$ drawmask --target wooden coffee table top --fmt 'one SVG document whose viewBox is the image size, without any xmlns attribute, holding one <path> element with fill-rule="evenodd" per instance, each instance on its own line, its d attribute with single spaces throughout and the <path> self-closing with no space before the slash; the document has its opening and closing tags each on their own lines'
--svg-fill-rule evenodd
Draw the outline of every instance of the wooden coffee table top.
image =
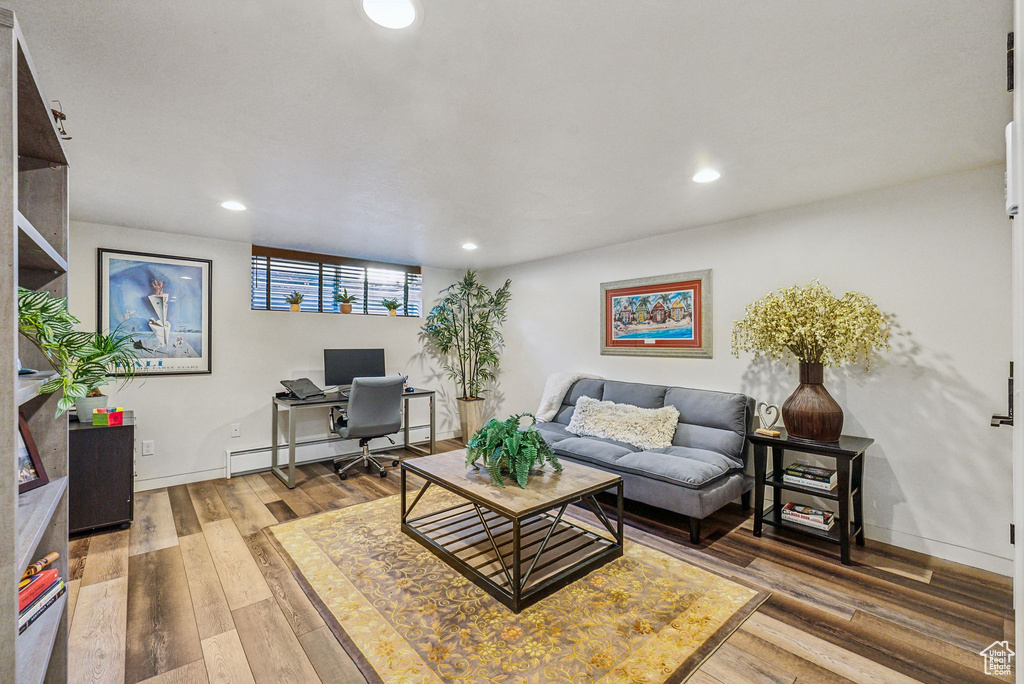
<svg viewBox="0 0 1024 684">
<path fill-rule="evenodd" d="M 402 461 L 402 468 L 412 473 L 421 475 L 486 507 L 514 518 L 522 518 L 548 509 L 584 494 L 602 491 L 616 485 L 622 479 L 617 475 L 575 463 L 562 461 L 563 471 L 557 472 L 547 463 L 539 472 L 531 474 L 526 489 L 522 489 L 511 478 L 506 478 L 506 488 L 501 488 L 493 483 L 486 469 L 479 463 L 474 467 L 465 465 L 466 449 Z"/>
</svg>

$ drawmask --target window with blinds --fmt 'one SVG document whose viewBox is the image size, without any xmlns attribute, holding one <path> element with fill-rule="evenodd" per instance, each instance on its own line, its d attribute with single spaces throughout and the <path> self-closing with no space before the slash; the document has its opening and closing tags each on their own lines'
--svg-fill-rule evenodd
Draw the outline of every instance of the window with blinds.
<svg viewBox="0 0 1024 684">
<path fill-rule="evenodd" d="M 295 291 L 304 295 L 299 311 L 341 313 L 341 304 L 336 298 L 347 292 L 353 299 L 352 314 L 366 314 L 387 315 L 388 311 L 382 302 L 385 298 L 399 301 L 398 315 L 418 317 L 422 315 L 422 277 L 420 267 L 369 261 L 331 255 L 325 255 L 256 246 L 252 247 L 251 270 L 251 308 L 255 310 L 290 310 L 290 305 L 284 299 Z"/>
</svg>

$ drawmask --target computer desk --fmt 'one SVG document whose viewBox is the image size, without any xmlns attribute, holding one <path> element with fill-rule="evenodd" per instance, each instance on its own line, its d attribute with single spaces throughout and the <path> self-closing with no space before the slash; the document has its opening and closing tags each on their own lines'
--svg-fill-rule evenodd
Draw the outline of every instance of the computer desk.
<svg viewBox="0 0 1024 684">
<path fill-rule="evenodd" d="M 296 487 L 295 473 L 296 425 L 295 415 L 297 411 L 309 408 L 347 405 L 349 397 L 338 392 L 333 392 L 306 399 L 273 396 L 272 405 L 272 471 L 290 489 Z M 436 423 L 435 390 L 416 389 L 403 394 L 404 408 L 403 433 L 405 449 L 421 455 L 435 454 L 436 445 Z M 410 444 L 410 430 L 424 426 L 409 426 L 409 401 L 415 398 L 428 398 L 430 410 L 429 435 L 429 450 Z M 279 435 L 279 408 L 289 411 L 288 432 L 288 453 L 287 474 L 278 463 Z"/>
</svg>

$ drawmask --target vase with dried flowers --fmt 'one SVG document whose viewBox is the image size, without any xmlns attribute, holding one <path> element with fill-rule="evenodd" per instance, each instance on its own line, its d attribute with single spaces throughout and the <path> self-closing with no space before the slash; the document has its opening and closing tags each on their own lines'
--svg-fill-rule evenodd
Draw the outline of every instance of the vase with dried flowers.
<svg viewBox="0 0 1024 684">
<path fill-rule="evenodd" d="M 890 316 L 882 312 L 866 294 L 850 291 L 838 297 L 815 279 L 808 285 L 780 289 L 747 306 L 743 320 L 734 322 L 732 334 L 732 353 L 739 358 L 740 351 L 752 351 L 755 358 L 764 357 L 786 361 L 794 357 L 799 363 L 800 385 L 782 406 L 782 418 L 790 437 L 821 442 L 836 442 L 841 434 L 844 420 L 843 411 L 822 384 L 824 366 L 839 366 L 849 363 L 862 363 L 869 371 L 873 353 L 889 350 Z"/>
</svg>

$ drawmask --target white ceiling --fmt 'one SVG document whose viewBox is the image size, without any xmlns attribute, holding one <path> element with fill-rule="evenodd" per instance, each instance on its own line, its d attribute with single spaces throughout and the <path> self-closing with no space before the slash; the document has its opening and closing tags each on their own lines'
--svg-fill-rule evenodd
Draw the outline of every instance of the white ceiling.
<svg viewBox="0 0 1024 684">
<path fill-rule="evenodd" d="M 1002 128 L 1011 117 L 1011 98 L 1005 91 L 1005 36 L 1012 23 L 1012 0 L 753 0 L 722 2 L 666 0 L 420 0 L 423 21 L 402 32 L 370 25 L 355 0 L 174 0 L 15 0 L 13 4 L 50 98 L 60 98 L 69 117 L 73 219 L 448 267 L 489 266 L 530 260 L 994 163 L 1003 159 Z M 721 170 L 721 181 L 700 186 L 689 179 L 705 163 Z M 243 201 L 251 210 L 231 213 L 218 206 L 225 198 Z M 459 248 L 469 239 L 481 245 L 473 254 Z"/>
</svg>

